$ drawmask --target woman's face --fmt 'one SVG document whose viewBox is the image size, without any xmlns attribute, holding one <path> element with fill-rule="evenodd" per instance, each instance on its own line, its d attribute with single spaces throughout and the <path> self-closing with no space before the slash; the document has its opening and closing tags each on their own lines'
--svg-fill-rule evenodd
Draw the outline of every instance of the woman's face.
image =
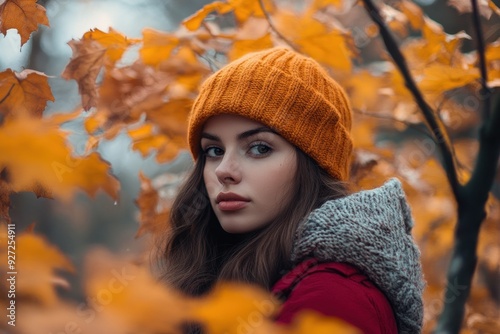
<svg viewBox="0 0 500 334">
<path fill-rule="evenodd" d="M 272 222 L 290 200 L 292 195 L 292 186 L 297 166 L 297 160 L 295 148 L 283 138 L 261 123 L 236 115 L 218 115 L 212 117 L 205 123 L 201 138 L 201 146 L 206 158 L 204 170 L 204 180 L 212 207 L 223 229 L 230 233 L 244 233 L 253 231 L 264 227 Z"/>
</svg>

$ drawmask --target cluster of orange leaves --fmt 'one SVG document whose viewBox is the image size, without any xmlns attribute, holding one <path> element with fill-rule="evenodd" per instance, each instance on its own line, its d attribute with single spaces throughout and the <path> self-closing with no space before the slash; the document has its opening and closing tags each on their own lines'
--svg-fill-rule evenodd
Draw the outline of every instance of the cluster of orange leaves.
<svg viewBox="0 0 500 334">
<path fill-rule="evenodd" d="M 78 81 L 88 139 L 85 155 L 76 157 L 67 143 L 67 132 L 60 130 L 61 124 L 81 116 L 81 110 L 43 117 L 46 102 L 54 100 L 45 74 L 30 70 L 18 73 L 8 69 L 0 73 L 0 221 L 9 223 L 9 197 L 12 192 L 31 191 L 41 196 L 70 201 L 79 189 L 91 195 L 102 189 L 115 199 L 119 191 L 119 182 L 110 172 L 111 166 L 96 153 L 99 143 L 126 131 L 132 141 L 132 148 L 145 156 L 155 153 L 157 162 L 169 162 L 186 146 L 185 135 L 187 114 L 203 79 L 226 62 L 252 51 L 285 44 L 320 61 L 347 90 L 356 114 L 353 132 L 355 147 L 353 182 L 361 189 L 377 186 L 390 176 L 397 175 L 403 180 L 416 222 L 414 235 L 421 247 L 424 270 L 428 283 L 425 296 L 426 332 L 431 330 L 441 307 L 444 271 L 452 244 L 456 208 L 443 172 L 435 158 L 438 148 L 429 140 L 408 140 L 398 144 L 375 145 L 375 137 L 390 130 L 403 132 L 409 127 L 423 124 L 423 119 L 395 66 L 387 59 L 378 67 L 362 61 L 359 56 L 361 47 L 355 37 L 361 34 L 364 40 L 377 41 L 378 32 L 359 3 L 337 0 L 307 0 L 301 8 L 267 0 L 227 0 L 213 2 L 185 20 L 175 32 L 164 32 L 144 28 L 142 38 L 129 38 L 111 28 L 106 32 L 95 29 L 68 43 L 74 54 L 61 77 Z M 356 332 L 333 320 L 306 313 L 288 330 L 266 320 L 280 307 L 267 293 L 250 287 L 222 285 L 204 299 L 187 298 L 156 282 L 144 267 L 112 256 L 101 250 L 89 253 L 84 284 L 86 303 L 79 306 L 60 299 L 54 287 L 65 287 L 65 281 L 54 269 L 74 270 L 69 260 L 41 237 L 28 231 L 18 237 L 19 278 L 18 292 L 27 305 L 19 310 L 21 319 L 31 319 L 19 324 L 22 332 L 76 331 L 118 333 L 139 331 L 145 333 L 174 332 L 181 321 L 203 322 L 211 333 L 233 332 L 246 325 L 255 333 L 313 333 Z M 450 93 L 459 92 L 474 98 L 479 77 L 477 53 L 462 54 L 461 43 L 468 35 L 464 32 L 448 35 L 440 25 L 423 14 L 418 6 L 407 0 L 391 5 L 379 4 L 388 25 L 402 42 L 401 47 L 413 74 L 428 102 L 438 110 L 442 124 L 451 134 L 473 129 L 479 123 L 478 110 L 472 110 Z M 5 0 L 0 5 L 0 33 L 17 28 L 23 45 L 39 24 L 49 25 L 44 9 L 33 0 Z M 477 281 L 472 291 L 464 332 L 500 331 L 500 322 L 494 318 L 498 310 L 485 285 Z M 484 275 L 498 275 L 500 201 L 491 195 L 479 245 L 480 263 L 484 265 Z M 140 174 L 142 193 L 138 199 L 140 227 L 138 234 L 153 233 L 161 229 L 168 216 L 168 207 L 148 178 Z M 453 142 L 462 180 L 468 179 L 477 151 L 477 139 L 460 139 Z M 490 86 L 498 86 L 500 81 L 500 39 L 485 47 Z M 481 12 L 485 18 L 498 18 L 500 10 L 489 0 L 482 3 Z M 448 3 L 462 12 L 471 12 L 465 1 L 455 0 Z M 229 28 L 217 19 L 231 16 L 234 24 Z M 2 254 L 6 251 L 6 234 L 2 232 L 0 245 Z M 124 54 L 136 54 L 135 62 L 125 61 Z M 261 302 L 274 305 L 263 312 Z M 419 37 L 408 37 L 415 31 Z"/>
</svg>

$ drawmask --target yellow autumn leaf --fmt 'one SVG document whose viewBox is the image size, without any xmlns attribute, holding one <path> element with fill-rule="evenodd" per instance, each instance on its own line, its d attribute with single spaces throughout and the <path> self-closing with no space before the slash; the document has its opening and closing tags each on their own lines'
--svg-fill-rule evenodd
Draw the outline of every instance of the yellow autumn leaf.
<svg viewBox="0 0 500 334">
<path fill-rule="evenodd" d="M 233 9 L 233 7 L 226 3 L 221 1 L 216 1 L 206 5 L 195 13 L 189 17 L 185 19 L 182 23 L 188 30 L 193 31 L 197 30 L 200 27 L 206 16 L 215 11 L 219 12 L 221 14 L 225 13 Z"/>
<path fill-rule="evenodd" d="M 187 146 L 185 135 L 178 135 L 174 133 L 167 135 L 158 131 L 152 123 L 146 123 L 136 128 L 128 129 L 128 133 L 132 140 L 132 149 L 140 152 L 143 157 L 146 157 L 150 154 L 156 151 L 156 159 L 159 163 L 168 162 L 174 159 L 179 153 L 181 149 L 185 149 Z"/>
<path fill-rule="evenodd" d="M 137 128 L 129 129 L 128 134 L 132 140 L 132 149 L 140 152 L 143 157 L 146 157 L 154 151 L 159 149 L 167 144 L 169 140 L 167 136 L 157 133 L 153 124 L 147 123 Z"/>
<path fill-rule="evenodd" d="M 408 32 L 407 29 L 407 17 L 403 13 L 388 5 L 383 5 L 380 9 L 382 15 L 391 31 L 395 32 L 402 37 L 407 36 Z"/>
<path fill-rule="evenodd" d="M 238 329 L 244 324 L 249 321 L 257 321 L 262 324 L 276 312 L 279 304 L 273 296 L 266 292 L 258 288 L 252 286 L 228 282 L 226 283 L 219 283 L 207 296 L 194 301 L 192 315 L 193 319 L 203 323 L 209 334 L 228 333 L 237 333 Z"/>
<path fill-rule="evenodd" d="M 101 112 L 93 112 L 92 114 L 85 118 L 84 123 L 84 127 L 88 134 L 93 134 L 105 124 L 106 120 L 107 119 L 105 114 Z"/>
<path fill-rule="evenodd" d="M 3 272 L 17 272 L 11 276 L 16 276 L 15 282 L 18 299 L 23 298 L 34 300 L 45 305 L 54 305 L 58 299 L 55 287 L 58 283 L 63 286 L 68 284 L 61 277 L 56 274 L 55 269 L 62 269 L 72 273 L 76 270 L 66 256 L 54 246 L 48 243 L 44 237 L 31 233 L 21 233 L 15 236 L 16 243 L 14 249 L 8 248 L 10 250 L 14 250 L 15 258 L 15 263 L 14 268 L 10 268 L 6 267 L 8 261 L 4 261 L 0 266 Z M 7 233 L 2 231 L 0 238 L 3 245 L 6 245 L 9 239 Z M 7 259 L 7 246 L 1 246 L 3 258 Z"/>
<path fill-rule="evenodd" d="M 326 26 L 322 24 L 313 18 L 305 15 L 299 16 L 288 11 L 282 10 L 274 15 L 276 28 L 280 31 L 283 31 L 287 39 L 292 40 L 300 47 L 300 51 L 322 63 L 330 66 L 338 70 L 350 71 L 352 67 L 352 61 L 353 53 L 347 42 L 349 37 L 340 31 L 332 30 L 328 30 Z"/>
<path fill-rule="evenodd" d="M 152 29 L 144 29 L 142 33 L 143 33 L 143 45 L 139 52 L 140 57 L 144 64 L 152 66 L 156 66 L 166 59 L 168 59 L 172 51 L 178 46 L 179 42 L 179 38 L 172 34 L 162 32 Z"/>
<path fill-rule="evenodd" d="M 234 10 L 234 14 L 237 20 L 240 24 L 246 21 L 251 17 L 256 17 L 261 18 L 266 17 L 261 7 L 259 0 L 228 0 L 228 3 L 232 6 Z M 267 13 L 273 14 L 274 10 L 274 6 L 272 1 L 268 0 L 262 0 L 264 6 Z"/>
<path fill-rule="evenodd" d="M 17 310 L 17 319 L 25 319 L 28 321 L 17 321 L 16 328 L 20 333 L 39 334 L 46 334 L 51 333 L 56 334 L 97 333 L 115 334 L 127 332 L 123 319 L 115 319 L 111 321 L 102 316 L 101 312 L 88 306 L 83 303 L 73 303 L 66 301 L 60 300 L 55 304 L 45 308 L 43 305 L 23 304 Z M 92 298 L 96 298 L 96 296 L 89 296 L 88 299 Z M 104 305 L 99 306 L 104 308 Z"/>
<path fill-rule="evenodd" d="M 489 8 L 495 13 L 496 13 L 496 15 L 500 16 L 500 8 L 491 0 L 487 0 Z"/>
<path fill-rule="evenodd" d="M 308 10 L 309 13 L 313 13 L 319 10 L 321 10 L 329 6 L 333 6 L 334 7 L 339 8 L 345 3 L 341 0 L 314 0 Z"/>
<path fill-rule="evenodd" d="M 228 0 L 227 2 L 217 1 L 208 4 L 194 14 L 183 21 L 182 23 L 188 30 L 193 31 L 198 29 L 201 25 L 206 16 L 213 12 L 217 12 L 219 14 L 226 14 L 232 11 L 234 14 L 239 24 L 242 24 L 252 17 L 264 18 L 265 15 L 258 0 Z M 271 1 L 267 0 L 263 0 L 265 8 L 268 13 L 272 13 L 274 7 Z"/>
<path fill-rule="evenodd" d="M 471 68 L 465 69 L 442 65 L 443 64 L 431 64 L 424 69 L 421 78 L 417 83 L 424 93 L 434 94 L 439 95 L 446 91 L 464 86 L 477 80 L 480 76 L 479 70 L 476 68 Z"/>
<path fill-rule="evenodd" d="M 106 48 L 106 56 L 110 61 L 112 65 L 121 58 L 123 54 L 129 46 L 139 42 L 139 39 L 130 39 L 125 36 L 112 28 L 110 28 L 108 33 L 102 31 L 98 29 L 93 29 L 87 32 L 83 35 L 82 40 L 92 40 L 98 42 L 102 47 Z"/>
<path fill-rule="evenodd" d="M 87 255 L 85 263 L 85 277 L 84 284 L 86 295 L 91 296 L 88 300 L 92 309 L 100 311 L 99 316 L 112 323 L 116 322 L 123 323 L 127 333 L 178 333 L 179 326 L 189 318 L 190 300 L 154 277 L 147 268 L 135 265 L 129 260 L 119 258 L 101 249 L 95 249 Z"/>
<path fill-rule="evenodd" d="M 152 108 L 146 111 L 146 115 L 148 120 L 158 126 L 161 132 L 166 135 L 173 137 L 176 136 L 185 137 L 187 134 L 187 120 L 193 101 L 189 99 L 173 99 L 156 108 Z"/>
<path fill-rule="evenodd" d="M 410 24 L 413 29 L 421 29 L 424 23 L 424 17 L 422 9 L 416 4 L 413 2 L 406 0 L 404 0 L 399 3 L 398 2 L 398 7 L 407 18 L 409 20 Z"/>
<path fill-rule="evenodd" d="M 250 52 L 262 50 L 269 48 L 273 46 L 273 44 L 270 33 L 268 33 L 258 39 L 235 40 L 232 46 L 231 50 L 228 55 L 230 61 L 234 60 Z"/>
<path fill-rule="evenodd" d="M 487 45 L 486 48 L 485 56 L 487 60 L 488 61 L 492 62 L 493 61 L 500 61 L 500 40 L 499 40 Z"/>
<path fill-rule="evenodd" d="M 198 59 L 198 57 L 191 47 L 184 45 L 180 45 L 175 51 L 167 60 L 163 61 L 159 67 L 159 70 L 170 78 L 171 80 L 167 90 L 170 99 L 181 99 L 195 96 L 192 93 L 197 91 L 205 75 L 209 74 L 209 71 L 206 66 Z"/>
<path fill-rule="evenodd" d="M 7 120 L 0 128 L 0 169 L 8 168 L 10 173 L 10 182 L 14 191 L 23 191 L 31 189 L 35 185 L 40 185 L 54 196 L 61 199 L 70 200 L 78 189 L 82 189 L 93 197 L 100 188 L 114 198 L 118 195 L 119 184 L 115 177 L 110 174 L 110 166 L 96 152 L 84 157 L 73 157 L 70 149 L 66 143 L 67 133 L 60 130 L 59 125 L 50 117 L 46 119 L 20 118 L 13 120 Z"/>
<path fill-rule="evenodd" d="M 380 98 L 380 94 L 379 90 L 383 84 L 383 78 L 375 75 L 366 70 L 362 70 L 362 71 L 352 74 L 343 85 L 350 97 L 351 104 L 354 109 L 363 111 L 369 109 L 373 106 L 375 106 L 377 102 Z"/>
<path fill-rule="evenodd" d="M 269 29 L 269 24 L 267 20 L 263 18 L 257 18 L 251 17 L 244 23 L 239 28 L 234 36 L 234 41 L 228 55 L 230 61 L 234 60 L 250 52 L 266 49 L 272 47 L 273 43 Z"/>
</svg>

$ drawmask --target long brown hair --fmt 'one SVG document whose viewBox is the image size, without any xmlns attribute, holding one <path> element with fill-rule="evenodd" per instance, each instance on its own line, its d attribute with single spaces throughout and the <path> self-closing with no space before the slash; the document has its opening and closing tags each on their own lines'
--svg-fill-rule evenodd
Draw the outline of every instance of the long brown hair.
<svg viewBox="0 0 500 334">
<path fill-rule="evenodd" d="M 290 259 L 295 231 L 302 220 L 313 210 L 328 200 L 345 196 L 349 193 L 346 183 L 335 180 L 312 159 L 296 147 L 297 167 L 294 183 L 290 185 L 293 192 L 292 199 L 286 204 L 276 220 L 262 229 L 244 234 L 231 234 L 224 231 L 218 221 L 209 201 L 203 178 L 203 171 L 205 163 L 205 155 L 200 155 L 192 171 L 179 191 L 171 209 L 170 226 L 163 236 L 163 242 L 160 247 L 161 278 L 189 295 L 200 295 L 208 291 L 218 279 L 258 284 L 269 290 L 285 271 L 291 269 L 293 264 Z"/>
</svg>

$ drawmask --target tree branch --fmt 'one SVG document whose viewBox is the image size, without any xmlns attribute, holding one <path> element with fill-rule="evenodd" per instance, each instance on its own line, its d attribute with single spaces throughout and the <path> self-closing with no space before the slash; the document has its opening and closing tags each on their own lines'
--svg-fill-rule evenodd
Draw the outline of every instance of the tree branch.
<svg viewBox="0 0 500 334">
<path fill-rule="evenodd" d="M 491 101 L 491 90 L 488 86 L 487 81 L 488 83 L 487 69 L 486 64 L 484 39 L 482 30 L 481 26 L 480 15 L 478 7 L 477 0 L 471 0 L 472 4 L 472 10 L 473 26 L 476 34 L 477 46 L 477 50 L 479 62 L 479 66 L 481 75 L 481 79 L 480 79 L 482 88 L 481 91 L 481 97 L 484 103 L 483 106 L 483 118 L 486 122 L 490 115 Z"/>
<path fill-rule="evenodd" d="M 259 4 L 261 9 L 265 16 L 271 29 L 277 34 L 279 38 L 286 42 L 293 50 L 299 53 L 301 53 L 301 52 L 297 46 L 291 41 L 284 36 L 279 31 L 275 26 L 269 13 L 265 8 L 265 6 L 263 2 L 263 0 L 259 0 Z"/>
<path fill-rule="evenodd" d="M 439 125 L 439 121 L 431 107 L 426 102 L 411 75 L 405 60 L 393 36 L 392 36 L 378 10 L 371 0 L 362 0 L 364 4 L 368 14 L 377 25 L 386 47 L 403 77 L 404 77 L 406 87 L 410 90 L 417 104 L 422 111 L 425 118 L 431 130 L 441 152 L 443 166 L 453 193 L 457 200 L 460 195 L 460 185 L 458 179 L 451 148 L 447 140 L 448 136 L 443 132 L 444 127 Z"/>
<path fill-rule="evenodd" d="M 480 130 L 479 139 L 479 151 L 475 166 L 469 181 L 463 188 L 462 201 L 458 203 L 459 217 L 455 233 L 455 240 L 453 252 L 447 276 L 447 283 L 444 308 L 440 316 L 435 333 L 459 333 L 464 313 L 464 307 L 470 292 L 471 284 L 477 262 L 477 242 L 481 224 L 486 216 L 485 205 L 496 174 L 497 165 L 500 155 L 500 133 L 498 129 L 500 125 L 500 94 L 494 95 L 495 108 L 488 122 L 484 122 Z"/>
</svg>

